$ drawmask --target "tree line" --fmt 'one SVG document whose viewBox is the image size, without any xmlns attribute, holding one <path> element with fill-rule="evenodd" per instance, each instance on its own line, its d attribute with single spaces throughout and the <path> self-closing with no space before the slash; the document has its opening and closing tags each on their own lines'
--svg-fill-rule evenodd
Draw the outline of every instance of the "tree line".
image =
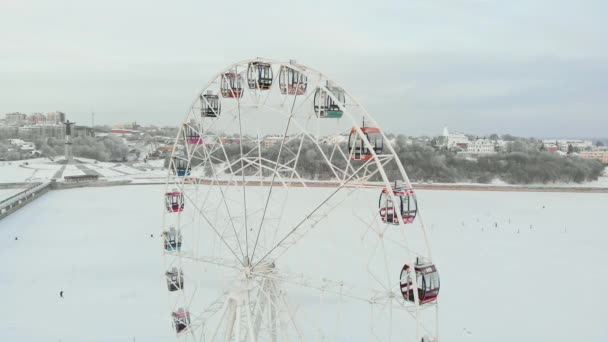
<svg viewBox="0 0 608 342">
<path fill-rule="evenodd" d="M 575 155 L 564 156 L 540 150 L 539 145 L 534 139 L 514 139 L 502 153 L 463 157 L 450 151 L 438 150 L 427 144 L 411 143 L 403 136 L 397 136 L 393 146 L 410 179 L 417 182 L 439 182 L 448 183 L 461 182 L 488 183 L 497 180 L 511 184 L 560 183 L 579 183 L 596 180 L 603 173 L 604 167 L 599 161 L 579 158 Z M 303 144 L 298 161 L 295 168 L 302 178 L 317 180 L 329 180 L 334 178 L 334 173 L 322 155 L 330 156 L 333 145 L 317 145 L 306 139 Z M 237 142 L 224 145 L 224 150 L 216 150 L 214 164 L 218 164 L 227 157 L 231 163 L 238 161 L 240 154 L 240 146 Z M 286 142 L 280 157 L 280 163 L 286 163 L 294 157 L 286 150 L 297 151 L 300 141 L 293 140 Z M 273 161 L 278 159 L 280 145 L 278 143 L 266 148 L 262 148 L 261 156 Z M 384 167 L 389 177 L 398 177 L 399 173 L 395 163 L 389 163 Z M 342 158 L 335 158 L 331 161 L 338 169 L 345 169 L 347 161 Z M 258 167 L 253 165 L 245 168 L 245 175 L 253 175 L 258 173 Z M 243 142 L 243 154 L 256 149 L 256 145 Z M 207 176 L 213 175 L 209 164 L 204 171 Z M 263 171 L 264 176 L 271 175 L 272 165 L 268 165 L 270 169 Z M 339 146 L 347 155 L 349 151 L 345 143 Z M 236 163 L 235 169 L 240 169 L 240 163 Z M 362 162 L 353 162 L 355 167 Z M 371 180 L 380 180 L 378 176 Z M 258 151 L 253 151 L 255 157 Z"/>
</svg>

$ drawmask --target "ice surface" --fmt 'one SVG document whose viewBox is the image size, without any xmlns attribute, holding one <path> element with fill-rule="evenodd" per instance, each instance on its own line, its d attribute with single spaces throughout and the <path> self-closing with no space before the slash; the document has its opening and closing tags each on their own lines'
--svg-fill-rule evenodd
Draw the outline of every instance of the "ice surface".
<svg viewBox="0 0 608 342">
<path fill-rule="evenodd" d="M 604 215 L 608 202 L 608 194 L 480 192 L 466 191 L 418 191 L 419 201 L 430 236 L 433 256 L 441 274 L 440 311 L 440 339 L 444 341 L 607 341 L 608 337 L 605 319 L 608 315 L 608 271 L 602 262 L 608 259 L 608 237 Z M 0 257 L 2 268 L 0 275 L 0 341 L 148 341 L 174 341 L 169 318 L 170 302 L 161 276 L 164 270 L 158 233 L 161 228 L 163 186 L 126 186 L 52 191 L 0 222 Z M 348 233 L 353 219 L 350 208 L 345 208 L 338 225 L 327 228 L 328 236 L 317 229 L 302 246 L 309 246 L 289 255 L 290 265 L 318 264 L 320 273 L 326 268 L 315 256 L 334 246 L 337 263 L 349 258 L 359 263 L 351 240 L 358 238 Z M 355 329 L 370 317 L 369 312 L 349 313 L 350 306 L 344 306 L 340 330 Z M 303 306 L 308 298 L 297 292 L 291 301 Z M 322 304 L 331 312 L 337 304 L 327 301 Z M 375 202 L 377 196 L 376 190 L 369 190 Z M 208 279 L 210 288 L 220 284 Z M 64 290 L 64 299 L 59 298 L 59 290 Z M 393 335 L 393 341 L 404 340 Z M 324 189 L 308 189 L 313 192 Z"/>
</svg>

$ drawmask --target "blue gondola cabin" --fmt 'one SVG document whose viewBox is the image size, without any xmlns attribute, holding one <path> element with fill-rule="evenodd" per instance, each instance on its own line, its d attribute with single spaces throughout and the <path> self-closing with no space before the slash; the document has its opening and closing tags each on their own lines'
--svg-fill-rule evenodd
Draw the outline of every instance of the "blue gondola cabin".
<svg viewBox="0 0 608 342">
<path fill-rule="evenodd" d="M 267 63 L 259 62 L 251 62 L 248 66 L 248 70 L 247 75 L 248 85 L 250 89 L 255 89 L 266 90 L 270 89 L 273 82 L 273 71 L 271 65 Z"/>
</svg>

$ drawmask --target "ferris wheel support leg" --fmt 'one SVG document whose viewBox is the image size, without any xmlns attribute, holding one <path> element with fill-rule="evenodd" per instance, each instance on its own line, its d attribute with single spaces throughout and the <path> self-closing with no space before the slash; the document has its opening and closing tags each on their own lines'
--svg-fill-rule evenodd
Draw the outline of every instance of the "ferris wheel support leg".
<svg viewBox="0 0 608 342">
<path fill-rule="evenodd" d="M 228 304 L 227 312 L 228 316 L 228 320 L 226 322 L 226 333 L 224 339 L 225 342 L 230 342 L 232 338 L 236 316 L 237 311 L 236 302 L 232 299 L 228 299 L 229 303 Z"/>
<path fill-rule="evenodd" d="M 265 289 L 267 288 L 269 280 L 264 278 L 262 287 L 260 292 L 259 292 L 256 304 L 257 307 L 255 312 L 256 316 L 254 324 L 254 329 L 255 337 L 258 338 L 263 317 L 266 310 L 267 302 L 268 300 L 265 294 Z"/>
<path fill-rule="evenodd" d="M 251 312 L 249 304 L 246 301 L 245 308 L 246 312 L 249 338 L 249 342 L 256 342 L 257 340 L 257 334 L 254 333 L 252 322 Z"/>
<path fill-rule="evenodd" d="M 241 329 L 241 321 L 242 317 L 241 316 L 241 312 L 243 308 L 243 304 L 237 304 L 235 312 L 236 312 L 236 320 L 235 325 L 236 323 L 235 341 L 239 342 L 241 341 L 240 337 Z M 228 339 L 231 336 L 227 335 Z M 231 340 L 227 340 L 227 342 L 229 341 Z"/>
<path fill-rule="evenodd" d="M 272 304 L 269 309 L 270 310 L 271 334 L 271 341 L 273 342 L 277 342 L 277 318 L 276 307 Z M 269 285 L 269 290 L 273 299 L 276 298 L 273 284 L 272 283 L 270 287 Z"/>
</svg>

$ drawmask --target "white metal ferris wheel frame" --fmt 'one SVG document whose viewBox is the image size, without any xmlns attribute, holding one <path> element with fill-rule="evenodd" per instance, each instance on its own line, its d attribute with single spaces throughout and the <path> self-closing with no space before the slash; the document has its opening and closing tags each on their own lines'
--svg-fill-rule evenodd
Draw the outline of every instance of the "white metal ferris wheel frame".
<svg viewBox="0 0 608 342">
<path fill-rule="evenodd" d="M 324 91 L 343 112 L 343 117 L 349 118 L 352 122 L 353 129 L 361 140 L 372 156 L 369 162 L 375 163 L 378 173 L 382 179 L 382 183 L 386 189 L 393 189 L 392 183 L 389 179 L 384 169 L 383 158 L 387 157 L 386 152 L 380 155 L 376 153 L 372 145 L 367 136 L 356 121 L 353 115 L 351 115 L 349 107 L 353 106 L 358 107 L 369 126 L 379 128 L 383 141 L 387 142 L 388 139 L 376 121 L 359 102 L 356 98 L 337 83 L 319 71 L 309 67 L 293 63 L 288 63 L 276 60 L 256 58 L 242 61 L 232 64 L 212 77 L 210 81 L 201 90 L 191 105 L 185 120 L 180 127 L 177 138 L 173 147 L 172 157 L 175 156 L 178 150 L 179 139 L 182 132 L 182 127 L 188 124 L 188 119 L 192 113 L 196 113 L 196 104 L 200 101 L 207 90 L 219 79 L 221 84 L 223 75 L 242 66 L 247 66 L 253 62 L 267 63 L 280 68 L 289 68 L 299 72 L 304 75 L 308 76 L 308 86 L 310 86 L 312 78 L 311 73 L 319 78 L 314 88 L 308 88 L 310 92 L 308 96 L 313 96 L 317 89 Z M 251 311 L 248 305 L 240 306 L 246 310 L 241 314 L 237 306 L 233 306 L 240 297 L 231 294 L 224 303 L 221 310 L 225 313 L 229 311 L 230 319 L 235 324 L 239 324 L 240 321 L 237 316 L 245 314 L 250 333 L 246 337 L 249 341 L 256 342 L 257 332 L 252 331 L 254 322 L 249 315 Z M 286 277 L 282 277 L 273 272 L 265 274 L 258 274 L 258 272 L 253 272 L 256 276 L 261 276 L 270 281 L 271 287 L 277 286 L 274 281 L 291 283 L 305 287 L 320 288 L 322 286 L 308 280 L 294 281 Z M 298 228 L 299 225 L 292 231 L 273 248 L 263 256 L 256 263 L 253 257 L 255 254 L 255 245 L 250 260 L 249 251 L 247 251 L 246 259 L 240 264 L 245 268 L 249 267 L 249 271 L 253 271 L 257 265 L 266 260 L 281 243 Z M 389 155 L 397 165 L 400 175 L 408 188 L 412 188 L 409 178 L 394 149 L 390 143 L 385 143 L 384 148 L 388 149 Z M 346 97 L 354 103 L 347 106 L 331 92 L 323 82 L 324 80 L 330 81 L 343 90 Z M 415 315 L 417 331 L 416 330 L 417 341 L 420 341 L 424 335 L 421 328 L 420 313 L 421 307 L 418 296 L 414 296 L 414 311 L 410 314 Z M 419 210 L 417 220 L 420 224 L 426 248 L 426 252 L 425 259 L 432 260 L 431 251 L 425 226 Z M 241 157 L 239 161 L 241 162 L 242 185 L 245 187 L 245 178 L 243 162 L 244 158 L 242 150 L 242 141 L 243 135 L 240 125 L 240 112 L 241 98 L 238 96 L 233 98 L 237 103 L 239 110 L 239 132 L 241 140 Z M 435 329 L 433 333 L 435 339 L 438 339 L 438 302 L 434 303 L 436 320 Z M 345 177 L 339 182 L 336 192 L 346 186 L 351 181 Z M 416 256 L 410 248 L 408 264 L 414 265 L 416 261 Z M 281 114 L 288 115 L 288 121 L 294 116 L 293 105 L 291 111 L 284 110 Z M 170 169 L 167 181 L 167 188 L 175 180 Z M 405 229 L 410 225 L 406 225 L 401 216 L 397 215 L 401 229 Z M 392 191 L 388 191 L 387 194 L 394 203 L 399 203 Z M 295 104 L 296 98 L 301 94 L 285 94 L 286 101 L 292 95 Z M 418 287 L 416 275 L 411 277 L 414 289 Z M 279 75 L 274 75 L 272 83 L 274 87 L 278 82 Z M 361 300 L 371 302 L 369 298 L 358 298 L 353 295 L 353 299 Z M 325 154 L 321 153 L 327 164 L 332 165 Z M 270 187 L 274 186 L 274 184 L 277 168 L 273 174 L 273 178 Z M 278 158 L 275 166 L 289 167 L 286 165 L 281 165 Z M 201 129 L 198 133 L 203 139 L 205 132 Z M 243 86 L 243 91 L 248 87 L 248 83 L 246 79 Z M 218 261 L 222 266 L 226 266 L 225 261 Z M 293 329 L 297 329 L 292 317 Z M 266 107 L 265 109 L 276 110 L 275 108 Z M 289 121 L 287 122 L 286 133 L 289 127 Z M 285 141 L 283 140 L 280 148 L 282 149 Z M 213 259 L 204 261 L 214 263 Z M 318 146 L 319 140 L 313 140 Z M 306 130 L 302 127 L 298 127 L 304 132 Z M 306 187 L 306 183 L 302 182 L 302 186 Z M 323 287 L 323 291 L 327 291 L 327 287 Z M 234 256 L 238 259 L 237 254 L 233 252 Z M 247 250 L 250 243 L 246 243 Z M 284 301 L 280 305 L 287 305 Z M 293 171 L 296 172 L 294 163 Z M 213 186 L 213 180 L 211 180 L 211 186 Z M 226 246 L 230 249 L 230 247 L 226 242 Z M 250 262 L 246 266 L 244 262 Z M 415 269 L 412 266 L 411 273 Z M 335 170 L 331 171 L 336 175 Z M 240 338 L 237 335 L 237 342 Z M 353 172 L 354 176 L 358 172 Z M 245 208 L 245 217 L 247 216 Z M 189 159 L 187 164 L 190 165 Z M 163 219 L 163 227 L 165 223 Z M 236 264 L 236 268 L 240 267 Z M 262 225 L 264 221 L 262 218 Z"/>
</svg>

